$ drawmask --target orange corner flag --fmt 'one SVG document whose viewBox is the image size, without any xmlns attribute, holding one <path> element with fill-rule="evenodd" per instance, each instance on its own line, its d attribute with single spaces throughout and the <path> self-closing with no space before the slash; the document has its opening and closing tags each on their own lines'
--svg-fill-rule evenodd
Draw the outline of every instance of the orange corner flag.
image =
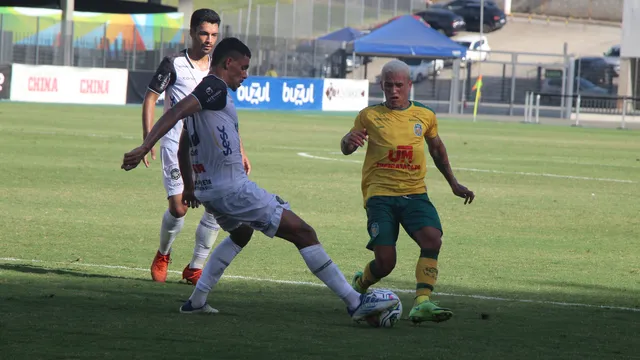
<svg viewBox="0 0 640 360">
<path fill-rule="evenodd" d="M 479 76 L 475 84 L 472 88 L 473 91 L 477 90 L 475 89 L 480 90 L 482 88 L 483 84 L 482 79 L 482 75 L 479 75 Z"/>
</svg>

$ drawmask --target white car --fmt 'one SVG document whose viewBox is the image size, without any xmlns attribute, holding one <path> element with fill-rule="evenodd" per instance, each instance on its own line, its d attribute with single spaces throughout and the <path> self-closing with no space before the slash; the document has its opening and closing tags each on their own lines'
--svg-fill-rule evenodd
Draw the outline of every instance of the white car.
<svg viewBox="0 0 640 360">
<path fill-rule="evenodd" d="M 431 75 L 439 75 L 441 71 L 444 67 L 444 61 L 441 59 L 431 60 L 415 58 L 403 58 L 402 61 L 406 63 L 409 67 L 411 72 L 411 81 L 415 83 L 419 83 Z"/>
<path fill-rule="evenodd" d="M 466 35 L 452 39 L 457 43 L 467 49 L 466 56 L 462 58 L 462 63 L 463 67 L 467 62 L 474 62 L 485 61 L 488 59 L 491 49 L 488 42 L 486 36 L 474 35 Z"/>
</svg>

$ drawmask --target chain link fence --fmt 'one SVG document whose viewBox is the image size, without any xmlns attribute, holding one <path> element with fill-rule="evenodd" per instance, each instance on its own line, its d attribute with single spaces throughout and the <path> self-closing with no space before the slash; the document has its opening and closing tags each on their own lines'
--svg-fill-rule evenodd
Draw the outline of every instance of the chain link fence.
<svg viewBox="0 0 640 360">
<path fill-rule="evenodd" d="M 232 32 L 259 36 L 268 36 L 276 38 L 310 38 L 349 26 L 357 28 L 365 28 L 393 17 L 424 9 L 426 5 L 425 0 L 291 0 L 287 1 L 277 1 L 273 4 L 268 5 L 260 4 L 231 11 L 221 11 L 220 15 L 225 26 L 230 26 Z"/>
<path fill-rule="evenodd" d="M 221 37 L 236 36 L 245 41 L 253 53 L 250 75 L 263 75 L 272 67 L 280 77 L 327 77 L 340 44 L 316 40 L 318 36 L 354 23 L 375 25 L 425 5 L 422 1 L 384 0 L 331 0 L 315 1 L 299 0 L 277 3 L 273 6 L 255 6 L 251 12 L 239 9 L 236 13 L 224 12 Z M 577 57 L 571 68 L 567 54 L 530 54 L 493 51 L 487 54 L 485 61 L 471 63 L 461 69 L 460 74 L 455 77 L 448 63 L 439 73 L 431 74 L 414 85 L 414 98 L 436 104 L 443 103 L 442 112 L 451 98 L 452 78 L 460 79 L 460 105 L 465 106 L 473 103 L 475 93 L 472 89 L 479 75 L 483 74 L 482 104 L 497 104 L 503 108 L 505 114 L 513 115 L 514 109 L 524 106 L 527 92 L 543 93 L 542 105 L 562 107 L 562 98 L 570 93 L 566 79 L 569 67 L 574 73 L 573 94 L 593 95 L 601 97 L 617 95 L 619 65 L 604 64 L 601 60 Z M 70 65 L 84 67 L 121 68 L 140 71 L 154 71 L 164 56 L 179 51 L 189 45 L 188 31 L 170 28 L 73 22 L 71 28 L 74 40 L 71 48 Z M 18 14 L 0 14 L 0 64 L 64 65 L 60 31 L 62 23 L 48 18 L 30 18 L 28 22 Z M 371 80 L 370 95 L 374 101 L 382 98 L 382 94 L 374 79 L 386 59 L 367 59 L 373 62 L 364 67 L 360 58 L 351 59 L 349 78 L 367 78 Z M 28 24 L 17 31 L 10 25 L 15 23 Z M 290 16 L 285 22 L 283 14 Z"/>
</svg>

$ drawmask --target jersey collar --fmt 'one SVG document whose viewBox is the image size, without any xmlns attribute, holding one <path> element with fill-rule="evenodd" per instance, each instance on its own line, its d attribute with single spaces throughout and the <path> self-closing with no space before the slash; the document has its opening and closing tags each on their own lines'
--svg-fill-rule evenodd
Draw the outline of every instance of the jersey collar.
<svg viewBox="0 0 640 360">
<path fill-rule="evenodd" d="M 192 69 L 196 69 L 195 65 L 193 63 L 189 57 L 188 54 L 188 49 L 186 48 L 182 50 L 182 53 L 188 63 L 191 67 Z M 209 55 L 208 58 L 209 64 L 209 68 L 211 65 L 211 55 Z"/>
</svg>

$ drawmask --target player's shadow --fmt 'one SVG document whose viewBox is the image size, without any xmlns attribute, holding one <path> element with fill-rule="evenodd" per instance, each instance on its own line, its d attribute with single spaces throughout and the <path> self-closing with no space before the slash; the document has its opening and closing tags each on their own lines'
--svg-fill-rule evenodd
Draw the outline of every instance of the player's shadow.
<svg viewBox="0 0 640 360">
<path fill-rule="evenodd" d="M 23 273 L 46 275 L 61 275 L 88 278 L 118 279 L 139 280 L 143 281 L 140 279 L 123 276 L 100 274 L 92 274 L 79 271 L 60 269 L 53 269 L 34 265 L 18 264 L 0 264 L 0 270 L 4 270 Z"/>
</svg>

